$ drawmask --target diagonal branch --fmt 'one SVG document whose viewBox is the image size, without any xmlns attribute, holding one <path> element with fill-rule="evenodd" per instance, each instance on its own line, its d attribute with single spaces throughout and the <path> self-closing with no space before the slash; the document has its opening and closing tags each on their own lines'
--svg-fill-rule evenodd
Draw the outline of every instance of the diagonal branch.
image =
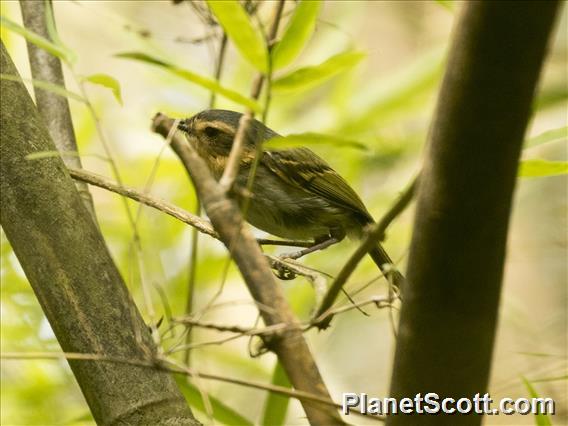
<svg viewBox="0 0 568 426">
<path fill-rule="evenodd" d="M 361 260 L 369 251 L 373 247 L 382 239 L 385 234 L 386 230 L 395 218 L 403 212 L 412 200 L 419 177 L 417 175 L 399 197 L 393 205 L 379 221 L 371 226 L 359 246 L 346 262 L 332 283 L 318 308 L 313 318 L 325 317 L 325 320 L 318 321 L 318 327 L 321 329 L 328 327 L 334 315 L 323 315 L 329 311 L 343 287 Z"/>
<path fill-rule="evenodd" d="M 220 185 L 226 190 L 230 190 L 238 173 L 240 163 L 244 147 L 245 137 L 251 122 L 254 117 L 254 110 L 248 109 L 239 121 L 238 127 L 229 156 L 227 160 L 227 164 L 220 180 Z M 275 11 L 274 16 L 267 39 L 267 43 L 269 52 L 276 37 L 284 6 L 285 0 L 279 0 Z M 266 78 L 265 74 L 259 73 L 254 80 L 250 98 L 257 101 L 260 96 L 264 82 Z"/>
<path fill-rule="evenodd" d="M 213 228 L 210 222 L 175 205 L 164 200 L 128 187 L 114 183 L 106 178 L 82 169 L 69 169 L 69 173 L 73 179 L 102 188 L 131 199 L 140 203 L 158 210 L 180 221 L 189 225 L 195 230 L 219 240 L 219 236 Z M 309 269 L 288 259 L 282 259 L 266 254 L 264 256 L 268 259 L 271 268 L 278 270 L 284 267 L 289 270 L 294 274 L 303 276 L 310 281 L 319 292 L 318 294 L 324 294 L 320 289 L 325 289 L 325 278 L 319 273 Z M 268 245 L 302 246 L 303 241 L 272 240 L 256 239 L 259 245 Z"/>
<path fill-rule="evenodd" d="M 34 86 L 34 90 L 37 108 L 59 152 L 78 152 L 69 105 L 67 98 Z M 47 82 L 63 88 L 65 87 L 62 66 L 60 59 L 32 43 L 28 41 L 27 44 L 30 66 L 33 79 Z M 20 0 L 21 11 L 25 27 L 45 38 L 50 39 L 47 23 L 47 13 L 53 13 L 51 2 L 41 1 Z M 90 214 L 96 222 L 95 211 L 91 195 L 85 184 L 78 182 L 76 184 L 78 191 Z M 79 156 L 63 156 L 66 166 L 81 169 L 81 162 Z"/>
<path fill-rule="evenodd" d="M 47 129 L 22 82 L 0 80 L 0 128 L 0 189 L 2 196 L 0 222 L 56 336 L 63 350 L 68 352 L 99 353 L 127 358 L 147 358 L 158 353 L 146 326 L 132 299 L 100 233 L 87 211 L 60 157 L 53 157 L 37 162 L 26 159 L 29 154 L 56 150 Z M 69 361 L 70 366 L 98 424 L 197 424 L 170 374 L 126 365 L 106 365 L 98 363 Z M 17 76 L 17 71 L 3 44 L 0 43 L 1 69 L 7 73 Z M 131 411 L 134 404 L 139 408 L 135 411 Z"/>
<path fill-rule="evenodd" d="M 326 398 L 331 398 L 303 336 L 301 327 L 291 310 L 280 287 L 276 282 L 267 262 L 249 229 L 243 225 L 243 219 L 237 203 L 226 196 L 226 191 L 216 182 L 205 163 L 179 131 L 172 139 L 171 146 L 190 174 L 206 212 L 226 247 L 232 249 L 232 256 L 239 268 L 250 292 L 255 301 L 273 309 L 262 309 L 260 313 L 267 326 L 282 323 L 289 324 L 294 327 L 270 341 L 270 347 L 278 356 L 291 382 L 296 389 L 318 394 Z M 321 405 L 310 403 L 304 401 L 303 406 L 309 419 L 312 424 L 342 424 L 343 422 L 337 412 Z M 169 133 L 174 121 L 159 113 L 153 120 L 153 130 L 164 137 Z M 238 239 L 239 245 L 233 245 Z"/>
<path fill-rule="evenodd" d="M 267 384 L 255 381 L 233 378 L 220 375 L 200 372 L 194 369 L 180 365 L 169 358 L 159 357 L 153 360 L 139 359 L 132 359 L 115 356 L 107 356 L 103 354 L 91 353 L 56 352 L 1 352 L 0 359 L 7 360 L 57 360 L 62 359 L 82 361 L 94 361 L 104 363 L 122 364 L 184 375 L 193 378 L 197 377 L 256 389 L 265 390 L 277 394 L 300 400 L 311 401 L 323 404 L 338 409 L 343 408 L 340 404 L 315 394 L 310 393 L 272 384 Z M 381 422 L 385 421 L 385 417 L 368 414 L 363 414 L 354 410 L 350 413 L 366 418 L 366 419 Z"/>
<path fill-rule="evenodd" d="M 107 179 L 87 171 L 72 168 L 68 170 L 73 179 L 96 186 L 116 193 L 163 212 L 189 225 L 203 233 L 218 239 L 218 236 L 208 221 L 188 212 L 180 207 L 136 190 L 112 182 Z"/>
</svg>

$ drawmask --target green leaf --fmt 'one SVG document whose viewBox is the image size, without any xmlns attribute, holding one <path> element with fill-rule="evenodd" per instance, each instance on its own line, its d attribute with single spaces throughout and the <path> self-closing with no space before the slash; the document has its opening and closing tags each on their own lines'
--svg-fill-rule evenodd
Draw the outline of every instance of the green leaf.
<svg viewBox="0 0 568 426">
<path fill-rule="evenodd" d="M 347 134 L 355 133 L 370 128 L 375 128 L 379 125 L 385 125 L 391 117 L 395 117 L 399 114 L 415 114 L 417 104 L 423 109 L 424 103 L 419 100 L 431 94 L 439 81 L 442 74 L 446 50 L 445 46 L 438 46 L 427 51 L 408 64 L 394 71 L 387 78 L 383 79 L 377 87 L 370 87 L 367 93 L 353 93 L 353 105 L 364 105 L 361 107 L 353 108 L 339 128 L 342 133 Z"/>
<path fill-rule="evenodd" d="M 301 68 L 273 81 L 272 88 L 275 92 L 282 92 L 296 90 L 305 89 L 324 82 L 332 77 L 353 67 L 358 63 L 366 56 L 364 53 L 356 51 L 348 51 L 333 56 L 322 63 L 318 65 Z"/>
<path fill-rule="evenodd" d="M 539 135 L 529 139 L 525 141 L 524 146 L 525 149 L 534 147 L 543 144 L 560 140 L 567 139 L 568 137 L 568 127 L 562 127 L 560 128 L 552 129 L 545 132 Z"/>
<path fill-rule="evenodd" d="M 3 27 L 22 36 L 31 43 L 45 50 L 55 56 L 70 64 L 74 63 L 76 60 L 76 55 L 69 49 L 64 46 L 56 44 L 39 35 L 34 32 L 30 31 L 18 24 L 3 16 L 0 16 L 0 22 Z"/>
<path fill-rule="evenodd" d="M 263 425 L 279 426 L 285 424 L 286 415 L 289 403 L 289 397 L 269 392 L 266 401 L 264 409 L 263 419 L 261 423 Z M 274 369 L 271 383 L 278 386 L 291 387 L 290 383 L 284 370 L 279 361 L 277 361 Z"/>
<path fill-rule="evenodd" d="M 269 140 L 264 145 L 272 145 L 271 148 L 283 148 L 319 144 L 326 144 L 354 148 L 362 150 L 368 150 L 368 147 L 364 144 L 360 142 L 339 137 L 319 133 L 310 132 L 295 134 L 291 134 L 284 137 L 276 137 Z"/>
<path fill-rule="evenodd" d="M 245 10 L 236 0 L 224 1 L 206 0 L 211 11 L 215 16 L 227 35 L 231 40 L 244 58 L 259 71 L 266 73 L 268 66 L 268 58 L 266 44 L 259 31 L 254 27 Z"/>
<path fill-rule="evenodd" d="M 314 31 L 316 20 L 322 3 L 318 0 L 302 0 L 296 7 L 293 15 L 289 22 L 282 38 L 274 48 L 272 52 L 272 66 L 274 70 L 281 68 L 291 63 L 300 53 Z"/>
<path fill-rule="evenodd" d="M 549 416 L 545 414 L 540 413 L 535 415 L 535 424 L 538 426 L 552 426 L 551 420 L 550 420 Z M 530 381 L 529 381 L 524 377 L 520 377 L 532 398 L 540 398 L 536 390 L 533 386 Z"/>
<path fill-rule="evenodd" d="M 213 411 L 212 415 L 214 419 L 221 423 L 229 425 L 243 426 L 252 425 L 253 423 L 249 420 L 211 395 L 208 395 Z M 177 376 L 175 377 L 177 384 L 189 405 L 194 409 L 196 409 L 202 412 L 206 412 L 203 400 L 200 392 L 193 384 L 189 383 L 185 376 Z"/>
<path fill-rule="evenodd" d="M 73 92 L 67 90 L 61 86 L 48 82 L 40 80 L 32 79 L 22 79 L 17 76 L 6 74 L 0 74 L 0 79 L 19 82 L 22 81 L 31 83 L 35 87 L 54 93 L 60 96 L 75 100 L 81 102 L 86 103 L 86 100 L 80 95 Z"/>
<path fill-rule="evenodd" d="M 541 89 L 537 97 L 533 103 L 533 111 L 540 111 L 558 106 L 565 107 L 566 102 L 568 98 L 568 86 L 563 82 L 559 84 L 554 84 L 550 86 L 546 86 Z"/>
<path fill-rule="evenodd" d="M 116 99 L 120 105 L 123 105 L 121 94 L 121 88 L 119 82 L 114 78 L 106 74 L 94 74 L 83 78 L 84 80 L 110 89 Z"/>
<path fill-rule="evenodd" d="M 49 37 L 54 43 L 59 46 L 64 47 L 64 44 L 60 38 L 56 29 L 54 16 L 53 15 L 53 8 L 51 2 L 48 0 L 44 0 L 45 8 L 45 17 L 47 30 Z"/>
<path fill-rule="evenodd" d="M 141 52 L 123 52 L 115 55 L 116 57 L 140 61 L 158 66 L 182 78 L 223 96 L 239 104 L 252 109 L 257 112 L 261 112 L 262 108 L 259 103 L 252 99 L 246 97 L 233 90 L 220 85 L 217 81 L 171 64 Z"/>
<path fill-rule="evenodd" d="M 564 161 L 551 161 L 540 159 L 532 159 L 530 160 L 522 160 L 520 163 L 520 167 L 518 175 L 520 177 L 543 177 L 559 175 L 568 174 L 568 162 Z"/>
</svg>

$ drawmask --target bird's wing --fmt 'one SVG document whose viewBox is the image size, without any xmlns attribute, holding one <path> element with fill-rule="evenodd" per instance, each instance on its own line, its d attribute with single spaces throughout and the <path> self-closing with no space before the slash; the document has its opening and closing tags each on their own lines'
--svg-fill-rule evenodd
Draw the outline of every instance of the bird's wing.
<svg viewBox="0 0 568 426">
<path fill-rule="evenodd" d="M 322 159 L 310 150 L 306 148 L 293 148 L 283 150 L 265 151 L 261 161 L 269 169 L 285 182 L 327 199 L 333 204 L 347 208 L 372 220 L 371 216 L 359 197 L 346 181 Z"/>
</svg>

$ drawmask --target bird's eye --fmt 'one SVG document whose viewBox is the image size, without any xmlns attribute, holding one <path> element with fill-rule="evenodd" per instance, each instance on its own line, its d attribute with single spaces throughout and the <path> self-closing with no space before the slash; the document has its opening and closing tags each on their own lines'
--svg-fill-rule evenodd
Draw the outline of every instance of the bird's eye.
<svg viewBox="0 0 568 426">
<path fill-rule="evenodd" d="M 214 127 L 209 126 L 204 129 L 204 133 L 209 137 L 215 137 L 219 135 L 220 131 L 220 130 Z"/>
</svg>

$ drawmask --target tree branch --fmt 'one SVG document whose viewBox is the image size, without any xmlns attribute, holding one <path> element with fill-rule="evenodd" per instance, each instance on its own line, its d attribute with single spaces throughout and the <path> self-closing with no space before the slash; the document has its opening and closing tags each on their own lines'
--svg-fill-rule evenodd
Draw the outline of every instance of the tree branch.
<svg viewBox="0 0 568 426">
<path fill-rule="evenodd" d="M 193 227 L 201 232 L 211 236 L 217 239 L 219 238 L 217 234 L 213 229 L 210 222 L 188 212 L 173 204 L 131 188 L 116 184 L 103 177 L 87 171 L 69 168 L 69 172 L 72 178 L 116 193 L 161 211 Z"/>
<path fill-rule="evenodd" d="M 373 247 L 384 237 L 387 228 L 398 215 L 402 213 L 412 200 L 419 177 L 417 176 L 399 197 L 393 205 L 382 218 L 368 229 L 366 234 L 359 246 L 343 266 L 339 273 L 333 281 L 313 317 L 318 318 L 323 317 L 324 319 L 317 322 L 319 328 L 324 329 L 328 327 L 334 315 L 325 315 L 332 306 L 340 292 L 360 261 L 369 251 Z M 393 270 L 391 274 L 397 274 L 392 278 L 400 284 L 404 279 L 398 271 Z M 386 278 L 390 278 L 387 273 Z"/>
<path fill-rule="evenodd" d="M 245 136 L 251 122 L 254 117 L 254 110 L 248 109 L 239 120 L 239 124 L 228 159 L 222 176 L 219 181 L 220 185 L 227 191 L 231 189 L 238 172 L 244 146 Z M 285 1 L 279 0 L 276 8 L 268 36 L 267 41 L 268 50 L 270 52 L 272 44 L 276 37 Z M 259 73 L 254 80 L 251 92 L 251 99 L 257 100 L 260 96 L 265 78 L 264 74 Z M 253 166 L 252 170 L 256 169 Z"/>
<path fill-rule="evenodd" d="M 154 208 L 175 218 L 191 226 L 197 231 L 205 234 L 219 240 L 220 238 L 213 228 L 210 222 L 175 205 L 161 199 L 125 186 L 114 183 L 103 177 L 85 170 L 72 169 L 68 169 L 72 178 L 76 180 L 105 189 L 131 199 L 147 206 Z M 304 276 L 313 284 L 316 289 L 320 289 L 325 288 L 324 279 L 322 275 L 288 259 L 282 259 L 265 254 L 272 268 L 278 270 L 283 267 L 298 275 Z M 257 239 L 257 244 L 262 245 L 307 246 L 310 244 L 302 241 L 275 240 Z"/>
<path fill-rule="evenodd" d="M 407 283 L 402 290 L 403 300 L 390 395 L 397 399 L 427 392 L 435 392 L 441 398 L 450 397 L 456 399 L 486 393 L 496 329 L 509 217 L 519 158 L 533 98 L 559 2 L 523 1 L 513 5 L 506 1 L 466 2 L 457 23 L 428 145 L 425 162 L 421 177 L 408 268 Z M 390 416 L 386 423 L 400 425 L 478 425 L 482 420 L 480 415 L 422 416 Z"/>
<path fill-rule="evenodd" d="M 56 150 L 47 129 L 22 82 L 0 80 L 1 93 L 0 102 L 0 186 L 2 197 L 0 222 L 62 348 L 65 352 L 98 353 L 110 356 L 138 359 L 152 358 L 157 352 L 142 318 L 134 305 L 101 235 L 78 193 L 61 158 L 53 157 L 39 163 L 25 159 L 30 153 Z M 70 365 L 97 423 L 112 424 L 118 419 L 125 424 L 157 424 L 198 425 L 170 374 L 129 365 L 106 365 L 102 363 L 69 361 Z M 2 43 L 0 53 L 2 72 L 17 76 L 17 71 Z M 133 411 L 134 404 L 140 408 Z"/>
<path fill-rule="evenodd" d="M 193 227 L 191 235 L 191 249 L 188 270 L 188 285 L 185 312 L 188 316 L 192 313 L 194 305 L 195 285 L 197 272 L 199 240 L 199 233 L 197 229 Z M 217 55 L 214 75 L 215 81 L 220 82 L 225 57 L 228 38 L 223 30 L 219 46 L 219 50 Z M 211 91 L 209 103 L 209 108 L 213 108 L 216 100 L 216 91 Z M 186 332 L 185 341 L 186 346 L 190 344 L 192 335 L 192 330 L 188 328 Z M 199 198 L 196 196 L 195 214 L 201 215 L 201 204 Z M 188 350 L 184 355 L 184 364 L 190 366 L 190 351 Z"/>
<path fill-rule="evenodd" d="M 59 152 L 78 152 L 68 99 L 47 90 L 40 89 L 34 86 L 34 90 L 37 108 Z M 27 40 L 28 55 L 33 79 L 43 81 L 65 88 L 65 83 L 60 59 Z M 19 0 L 24 24 L 26 28 L 49 40 L 50 36 L 47 26 L 47 12 L 53 14 L 51 2 L 40 0 Z M 92 197 L 85 184 L 77 183 L 77 189 L 93 219 L 96 223 L 96 217 Z M 67 166 L 79 169 L 83 167 L 79 156 L 64 156 L 63 160 Z"/>
<path fill-rule="evenodd" d="M 56 360 L 63 359 L 85 361 L 93 361 L 118 364 L 123 364 L 173 373 L 185 375 L 192 378 L 196 377 L 211 380 L 234 384 L 240 386 L 263 390 L 292 398 L 320 403 L 338 409 L 343 407 L 332 400 L 324 398 L 318 395 L 281 386 L 253 381 L 234 378 L 213 374 L 200 372 L 194 369 L 181 366 L 167 358 L 157 358 L 153 360 L 135 359 L 108 356 L 96 353 L 44 352 L 4 352 L 0 355 L 0 359 L 9 360 L 31 360 L 35 359 Z M 352 414 L 362 416 L 367 419 L 384 422 L 384 417 L 373 415 L 359 413 L 353 410 Z"/>
<path fill-rule="evenodd" d="M 226 247 L 232 250 L 232 256 L 239 268 L 254 300 L 262 305 L 272 308 L 259 310 L 267 326 L 283 323 L 295 326 L 272 341 L 270 347 L 278 356 L 291 382 L 296 389 L 318 394 L 325 398 L 330 398 L 316 364 L 304 339 L 300 325 L 294 316 L 257 243 L 248 228 L 244 227 L 241 213 L 235 201 L 227 198 L 225 191 L 215 180 L 204 162 L 179 131 L 172 138 L 171 147 L 175 151 L 190 174 L 206 212 Z M 303 401 L 303 406 L 309 419 L 312 424 L 342 424 L 342 420 L 336 411 L 323 406 Z M 159 113 L 153 120 L 153 130 L 163 136 L 168 134 L 174 121 Z M 238 240 L 239 245 L 232 244 Z"/>
</svg>

